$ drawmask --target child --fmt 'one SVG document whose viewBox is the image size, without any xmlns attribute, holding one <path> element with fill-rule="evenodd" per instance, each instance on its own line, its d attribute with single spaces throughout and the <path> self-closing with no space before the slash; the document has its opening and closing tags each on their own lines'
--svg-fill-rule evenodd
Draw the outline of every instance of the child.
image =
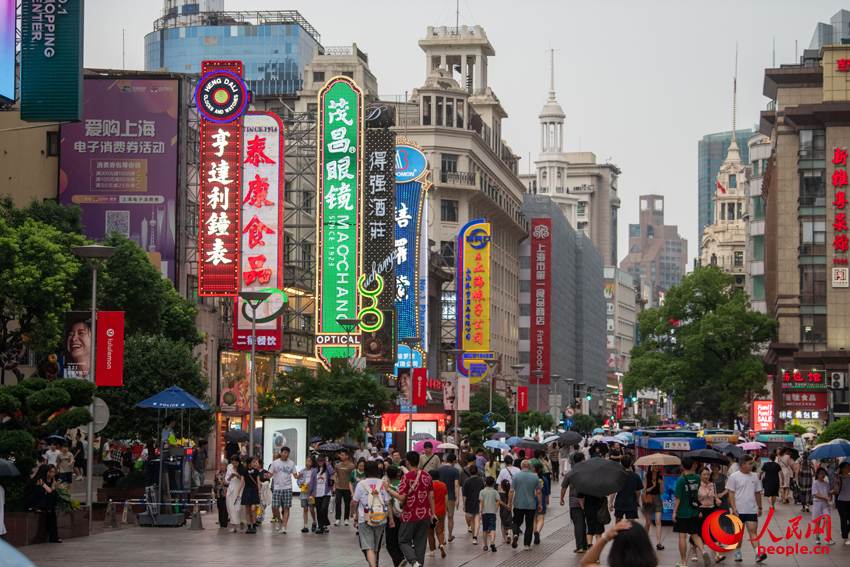
<svg viewBox="0 0 850 567">
<path fill-rule="evenodd" d="M 510 480 L 504 480 L 501 482 L 500 503 L 500 507 L 499 511 L 501 522 L 501 527 L 504 543 L 509 543 L 511 538 L 513 517 L 510 508 L 507 506 L 510 489 Z"/>
<path fill-rule="evenodd" d="M 480 493 L 479 497 L 481 514 L 483 526 L 483 536 L 484 548 L 486 549 L 488 545 L 488 540 L 492 536 L 490 549 L 493 553 L 497 551 L 495 544 L 496 513 L 498 508 L 506 505 L 502 503 L 499 493 L 494 489 L 495 479 L 491 476 L 486 478 L 485 487 Z"/>
<path fill-rule="evenodd" d="M 812 514 L 812 521 L 815 522 L 824 515 L 828 516 L 826 520 L 820 522 L 819 528 L 826 532 L 825 535 L 829 539 L 825 542 L 830 545 L 834 544 L 835 540 L 830 537 L 830 533 L 825 531 L 831 528 L 829 517 L 829 502 L 830 498 L 829 491 L 829 485 L 826 479 L 827 473 L 826 469 L 822 467 L 818 467 L 816 471 L 816 479 L 813 483 L 812 490 L 813 499 Z M 817 545 L 821 545 L 820 533 L 816 531 L 816 539 Z"/>
</svg>

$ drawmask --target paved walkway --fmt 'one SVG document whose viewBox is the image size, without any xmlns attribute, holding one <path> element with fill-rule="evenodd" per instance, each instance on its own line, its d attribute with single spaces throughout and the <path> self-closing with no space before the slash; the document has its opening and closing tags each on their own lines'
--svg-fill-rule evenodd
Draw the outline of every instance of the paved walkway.
<svg viewBox="0 0 850 567">
<path fill-rule="evenodd" d="M 173 565 L 186 562 L 211 567 L 231 567 L 248 562 L 253 567 L 275 566 L 294 561 L 313 567 L 342 567 L 366 565 L 352 527 L 332 527 L 329 535 L 301 534 L 299 521 L 290 520 L 288 534 L 282 535 L 266 522 L 256 535 L 230 534 L 216 526 L 217 515 L 203 514 L 205 531 L 191 531 L 187 528 L 142 528 L 130 525 L 107 530 L 97 526 L 93 535 L 56 544 L 44 544 L 22 548 L 22 552 L 38 566 L 87 567 L 123 564 Z M 426 558 L 426 565 L 438 567 L 578 567 L 582 556 L 574 554 L 573 531 L 567 508 L 561 508 L 554 497 L 542 535 L 542 543 L 528 552 L 523 552 L 521 539 L 517 551 L 499 540 L 497 553 L 483 551 L 482 537 L 474 547 L 466 533 L 462 513 L 456 513 L 456 524 L 464 527 L 457 532 L 457 539 L 447 546 L 447 558 Z M 841 540 L 829 547 L 829 555 L 770 556 L 765 564 L 774 566 L 837 567 L 850 565 L 850 546 L 843 546 Z M 801 524 L 804 536 L 810 514 L 799 514 L 799 507 L 779 504 L 769 526 L 774 535 L 784 535 L 789 521 L 797 515 L 804 515 Z M 670 526 L 663 526 L 663 542 L 667 549 L 658 553 L 659 566 L 672 567 L 678 562 L 677 538 Z M 755 553 L 745 540 L 744 563 L 734 563 L 731 556 L 726 559 L 725 565 L 755 567 Z M 832 510 L 834 538 L 838 539 L 838 514 Z M 380 557 L 384 567 L 391 566 L 389 555 L 383 550 Z M 688 567 L 702 567 L 701 563 L 690 562 Z M 602 565 L 607 564 L 607 551 L 602 556 Z M 300 509 L 292 509 L 298 516 L 293 520 L 300 520 Z M 814 544 L 813 537 L 800 543 Z M 655 541 L 654 528 L 650 539 Z"/>
</svg>

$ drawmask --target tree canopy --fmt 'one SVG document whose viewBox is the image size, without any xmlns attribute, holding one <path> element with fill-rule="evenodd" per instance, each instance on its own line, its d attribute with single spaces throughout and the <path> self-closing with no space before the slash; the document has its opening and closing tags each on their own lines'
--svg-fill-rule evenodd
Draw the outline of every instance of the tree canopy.
<svg viewBox="0 0 850 567">
<path fill-rule="evenodd" d="M 850 418 L 842 418 L 829 425 L 822 431 L 818 437 L 818 443 L 826 443 L 835 439 L 841 439 L 850 440 Z"/>
<path fill-rule="evenodd" d="M 679 414 L 686 414 L 695 420 L 725 420 L 731 428 L 737 414 L 745 409 L 747 402 L 753 395 L 765 393 L 766 374 L 763 362 L 755 353 L 760 346 L 777 338 L 778 322 L 769 316 L 752 310 L 747 296 L 743 291 L 734 287 L 735 277 L 714 266 L 701 267 L 684 277 L 681 284 L 668 290 L 662 307 L 649 309 L 639 315 L 641 344 L 632 348 L 630 367 L 624 378 L 625 391 L 636 392 L 643 389 L 656 388 L 672 396 Z"/>
</svg>

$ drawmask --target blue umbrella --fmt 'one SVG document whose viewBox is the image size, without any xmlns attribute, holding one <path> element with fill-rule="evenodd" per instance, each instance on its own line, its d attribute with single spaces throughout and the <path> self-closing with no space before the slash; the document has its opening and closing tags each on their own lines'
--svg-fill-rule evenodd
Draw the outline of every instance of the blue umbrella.
<svg viewBox="0 0 850 567">
<path fill-rule="evenodd" d="M 602 428 L 595 428 L 593 431 L 594 434 L 601 433 L 605 433 L 605 430 Z"/>
<path fill-rule="evenodd" d="M 850 456 L 850 445 L 846 444 L 826 444 L 816 448 L 810 453 L 808 458 L 809 460 L 833 458 L 844 457 Z"/>
<path fill-rule="evenodd" d="M 484 443 L 484 447 L 502 450 L 510 450 L 510 446 L 503 442 L 495 440 L 489 440 Z"/>
<path fill-rule="evenodd" d="M 525 440 L 521 437 L 517 437 L 516 436 L 508 438 L 505 442 L 505 443 L 511 447 Z"/>
<path fill-rule="evenodd" d="M 141 407 L 161 409 L 185 409 L 196 408 L 204 410 L 208 410 L 212 408 L 207 404 L 176 386 L 173 386 L 137 404 L 137 407 Z"/>
<path fill-rule="evenodd" d="M 554 435 L 543 439 L 542 443 L 546 444 L 550 443 L 559 439 L 561 437 L 558 435 Z"/>
</svg>

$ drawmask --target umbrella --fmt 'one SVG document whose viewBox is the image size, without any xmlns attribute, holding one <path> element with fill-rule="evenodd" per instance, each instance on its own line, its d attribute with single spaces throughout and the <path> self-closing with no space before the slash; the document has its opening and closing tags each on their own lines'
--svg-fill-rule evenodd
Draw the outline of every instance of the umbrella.
<svg viewBox="0 0 850 567">
<path fill-rule="evenodd" d="M 559 442 L 563 445 L 574 445 L 579 443 L 583 439 L 582 435 L 576 432 L 572 431 L 568 431 L 559 435 Z"/>
<path fill-rule="evenodd" d="M 559 440 L 560 436 L 556 435 L 553 435 L 543 439 L 542 443 L 547 444 L 551 443 L 551 442 Z"/>
<path fill-rule="evenodd" d="M 816 448 L 810 453 L 808 459 L 810 460 L 844 457 L 850 456 L 850 444 L 827 444 Z"/>
<path fill-rule="evenodd" d="M 247 431 L 239 429 L 230 429 L 224 436 L 225 440 L 229 442 L 237 442 L 235 443 L 248 442 L 249 440 L 249 435 Z"/>
<path fill-rule="evenodd" d="M 507 433 L 503 432 L 497 432 L 491 436 L 491 439 L 495 439 L 508 438 L 509 436 Z"/>
<path fill-rule="evenodd" d="M 684 456 L 690 457 L 698 461 L 698 462 L 725 465 L 729 465 L 729 459 L 717 451 L 709 449 L 703 449 L 687 452 Z"/>
<path fill-rule="evenodd" d="M 736 446 L 746 451 L 753 450 L 758 450 L 767 446 L 765 444 L 758 442 L 752 441 L 739 444 Z"/>
<path fill-rule="evenodd" d="M 594 434 L 599 433 L 605 433 L 605 430 L 602 428 L 596 428 L 592 431 Z"/>
<path fill-rule="evenodd" d="M 28 558 L 4 541 L 0 541 L 0 557 L 2 557 L 2 565 L 5 567 L 34 567 L 35 565 Z"/>
<path fill-rule="evenodd" d="M 591 439 L 594 441 L 601 441 L 604 436 L 600 434 L 596 434 L 598 435 L 594 435 Z"/>
<path fill-rule="evenodd" d="M 600 439 L 601 442 L 610 443 L 616 442 L 620 442 L 620 440 L 614 437 L 606 436 Z"/>
<path fill-rule="evenodd" d="M 321 443 L 323 440 L 321 436 L 318 436 L 314 437 L 309 440 L 309 444 L 316 443 Z"/>
<path fill-rule="evenodd" d="M 736 458 L 739 458 L 745 454 L 745 451 L 739 447 L 728 443 L 715 443 L 712 448 L 715 450 L 724 454 L 730 454 Z"/>
<path fill-rule="evenodd" d="M 138 407 L 142 407 L 160 409 L 185 409 L 196 408 L 204 410 L 212 409 L 209 405 L 176 386 L 173 386 L 135 405 Z"/>
<path fill-rule="evenodd" d="M 443 443 L 439 445 L 438 444 L 437 449 L 448 449 L 459 450 L 459 448 L 457 445 L 450 443 Z M 485 445 L 486 447 L 486 442 Z"/>
<path fill-rule="evenodd" d="M 342 445 L 335 443 L 328 443 L 317 446 L 315 450 L 320 451 L 330 451 L 335 452 L 344 449 Z"/>
<path fill-rule="evenodd" d="M 513 447 L 516 449 L 545 450 L 549 449 L 546 445 L 542 443 L 531 441 L 523 441 L 517 444 Z"/>
<path fill-rule="evenodd" d="M 508 446 L 513 446 L 523 441 L 523 438 L 519 437 L 509 437 L 505 442 Z"/>
<path fill-rule="evenodd" d="M 681 463 L 679 458 L 675 456 L 662 453 L 654 453 L 639 458 L 634 464 L 637 466 L 645 466 L 647 467 L 655 465 L 663 466 L 670 465 L 680 465 Z"/>
<path fill-rule="evenodd" d="M 605 497 L 611 494 L 619 492 L 625 485 L 629 478 L 628 474 L 618 462 L 606 459 L 596 458 L 575 464 L 567 476 L 571 485 L 575 487 L 577 492 L 598 497 Z"/>
<path fill-rule="evenodd" d="M 0 459 L 0 476 L 21 476 L 19 471 L 13 462 L 4 459 Z"/>
<path fill-rule="evenodd" d="M 829 444 L 850 444 L 850 441 L 847 440 L 842 438 L 837 438 L 830 441 L 829 440 Z"/>
<path fill-rule="evenodd" d="M 816 434 L 812 433 L 806 433 L 801 436 L 801 437 L 805 439 L 813 438 L 816 437 Z"/>
<path fill-rule="evenodd" d="M 429 433 L 423 432 L 422 432 L 414 434 L 411 438 L 414 440 L 431 440 L 435 439 L 434 436 Z"/>
<path fill-rule="evenodd" d="M 343 443 L 342 446 L 352 452 L 355 451 L 359 450 L 359 446 L 354 444 L 348 443 Z"/>
<path fill-rule="evenodd" d="M 791 458 L 795 461 L 800 458 L 800 454 L 798 450 L 793 448 L 786 448 L 786 452 L 790 454 Z"/>
<path fill-rule="evenodd" d="M 489 440 L 484 443 L 484 446 L 488 448 L 503 450 L 510 450 L 510 447 L 506 443 L 496 440 Z"/>
<path fill-rule="evenodd" d="M 598 442 L 592 444 L 589 448 L 589 453 L 592 454 L 594 453 L 597 447 L 600 449 L 601 454 L 606 455 L 609 449 L 607 444 Z"/>
<path fill-rule="evenodd" d="M 432 445 L 436 445 L 431 437 L 430 438 L 422 439 L 418 441 L 418 442 L 414 444 L 413 450 L 420 453 L 425 453 L 425 446 L 424 448 L 425 443 L 431 441 Z M 439 453 L 439 447 L 434 451 Z"/>
<path fill-rule="evenodd" d="M 57 435 L 51 435 L 46 437 L 45 437 L 44 441 L 48 444 L 56 444 L 63 445 L 67 442 L 64 437 Z"/>
<path fill-rule="evenodd" d="M 110 440 L 109 443 L 111 446 L 116 447 L 126 448 L 129 446 L 128 445 L 125 441 L 121 440 Z"/>
</svg>

